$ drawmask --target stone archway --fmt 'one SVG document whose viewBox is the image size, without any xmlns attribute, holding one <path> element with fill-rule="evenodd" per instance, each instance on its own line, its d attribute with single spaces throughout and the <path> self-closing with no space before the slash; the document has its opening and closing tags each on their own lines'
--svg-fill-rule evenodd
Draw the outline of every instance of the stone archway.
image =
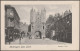
<svg viewBox="0 0 80 51">
<path fill-rule="evenodd" d="M 42 37 L 42 35 L 40 31 L 36 31 L 35 34 L 35 38 L 37 39 L 41 39 Z"/>
</svg>

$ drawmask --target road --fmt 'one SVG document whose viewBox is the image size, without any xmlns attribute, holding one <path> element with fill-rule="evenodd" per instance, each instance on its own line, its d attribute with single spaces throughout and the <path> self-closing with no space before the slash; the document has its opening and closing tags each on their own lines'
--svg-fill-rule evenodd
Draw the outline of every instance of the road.
<svg viewBox="0 0 80 51">
<path fill-rule="evenodd" d="M 40 44 L 38 45 L 44 44 L 42 45 L 47 44 L 49 45 L 50 43 L 50 45 L 55 44 L 71 44 L 69 43 L 61 42 L 53 40 L 47 39 L 49 38 L 41 39 L 33 39 L 23 38 L 23 40 L 22 38 L 20 42 L 20 39 L 18 39 L 10 43 L 10 44 L 14 45 L 12 44 Z M 8 42 L 7 44 L 9 44 Z"/>
</svg>

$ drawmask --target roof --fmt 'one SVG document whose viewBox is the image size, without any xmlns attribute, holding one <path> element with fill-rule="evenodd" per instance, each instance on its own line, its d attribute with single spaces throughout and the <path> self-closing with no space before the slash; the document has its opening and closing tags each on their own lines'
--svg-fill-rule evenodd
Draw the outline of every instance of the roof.
<svg viewBox="0 0 80 51">
<path fill-rule="evenodd" d="M 12 9 L 17 16 L 19 20 L 20 20 L 19 16 L 15 8 L 10 5 L 5 5 L 5 11 L 7 11 L 7 9 Z"/>
</svg>

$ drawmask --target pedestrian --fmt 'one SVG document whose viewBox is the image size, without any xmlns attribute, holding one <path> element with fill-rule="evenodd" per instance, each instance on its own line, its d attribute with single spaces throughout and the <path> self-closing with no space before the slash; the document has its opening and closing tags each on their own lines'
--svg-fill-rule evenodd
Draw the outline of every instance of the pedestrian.
<svg viewBox="0 0 80 51">
<path fill-rule="evenodd" d="M 11 44 L 12 38 L 12 36 L 10 36 L 9 39 L 9 44 Z"/>
<path fill-rule="evenodd" d="M 20 33 L 19 43 L 21 44 L 21 35 Z"/>
<path fill-rule="evenodd" d="M 27 36 L 29 39 L 29 33 L 27 31 Z"/>
</svg>

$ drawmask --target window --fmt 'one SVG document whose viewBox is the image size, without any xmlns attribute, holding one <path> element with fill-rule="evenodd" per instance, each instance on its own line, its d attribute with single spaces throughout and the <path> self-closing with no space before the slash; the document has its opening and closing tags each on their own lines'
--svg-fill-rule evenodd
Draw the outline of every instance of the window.
<svg viewBox="0 0 80 51">
<path fill-rule="evenodd" d="M 33 25 L 32 28 L 33 30 Z"/>
<path fill-rule="evenodd" d="M 14 13 L 10 12 L 10 15 L 13 16 L 13 14 Z"/>
<path fill-rule="evenodd" d="M 69 21 L 66 22 L 69 23 Z"/>
<path fill-rule="evenodd" d="M 44 30 L 44 25 L 43 28 Z"/>
</svg>

